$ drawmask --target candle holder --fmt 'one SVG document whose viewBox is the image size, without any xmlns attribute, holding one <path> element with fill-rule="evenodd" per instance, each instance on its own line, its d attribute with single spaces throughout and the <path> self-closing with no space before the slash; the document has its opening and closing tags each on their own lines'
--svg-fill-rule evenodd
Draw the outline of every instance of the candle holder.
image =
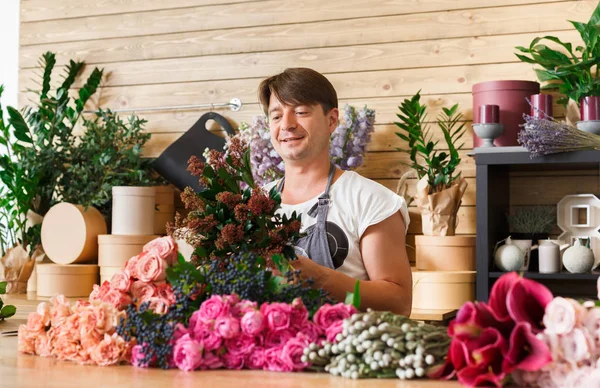
<svg viewBox="0 0 600 388">
<path fill-rule="evenodd" d="M 495 147 L 494 140 L 502 135 L 504 131 L 504 125 L 499 123 L 481 123 L 472 125 L 476 136 L 483 140 L 481 147 Z"/>
<path fill-rule="evenodd" d="M 600 96 L 590 96 L 580 99 L 580 107 L 581 121 L 577 121 L 577 128 L 583 131 L 596 134 L 600 134 Z"/>
</svg>

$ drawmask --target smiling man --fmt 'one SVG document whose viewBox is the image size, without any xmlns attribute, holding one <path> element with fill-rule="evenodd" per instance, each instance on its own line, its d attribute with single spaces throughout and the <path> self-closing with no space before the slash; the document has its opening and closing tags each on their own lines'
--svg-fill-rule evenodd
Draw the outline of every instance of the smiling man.
<svg viewBox="0 0 600 388">
<path fill-rule="evenodd" d="M 285 163 L 285 176 L 282 180 L 268 184 L 265 189 L 276 187 L 281 191 L 282 205 L 281 212 L 289 215 L 295 211 L 302 214 L 302 229 L 307 234 L 297 244 L 298 259 L 292 264 L 307 276 L 315 279 L 315 286 L 323 288 L 339 301 L 343 301 L 347 292 L 353 291 L 356 280 L 360 280 L 361 307 L 392 311 L 409 316 L 411 310 L 412 280 L 405 244 L 405 237 L 409 221 L 407 207 L 404 199 L 383 186 L 352 171 L 342 171 L 331 163 L 329 155 L 330 136 L 338 124 L 339 111 L 336 91 L 330 82 L 318 72 L 305 68 L 292 68 L 263 80 L 259 87 L 259 99 L 268 117 L 272 144 Z"/>
</svg>

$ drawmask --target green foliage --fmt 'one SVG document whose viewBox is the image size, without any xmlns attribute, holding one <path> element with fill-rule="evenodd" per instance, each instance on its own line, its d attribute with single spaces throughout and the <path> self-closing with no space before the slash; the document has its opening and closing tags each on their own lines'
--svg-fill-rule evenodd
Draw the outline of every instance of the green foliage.
<svg viewBox="0 0 600 388">
<path fill-rule="evenodd" d="M 90 120 L 84 119 L 83 124 L 85 131 L 80 140 L 71 146 L 69 151 L 70 157 L 66 162 L 64 172 L 59 178 L 58 197 L 64 201 L 83 205 L 84 207 L 93 206 L 100 210 L 106 217 L 110 216 L 112 191 L 112 186 L 149 186 L 162 184 L 162 180 L 152 177 L 151 159 L 143 159 L 141 154 L 144 146 L 150 138 L 151 134 L 143 132 L 143 125 L 147 122 L 132 115 L 126 123 L 114 113 L 109 110 L 99 110 L 96 117 Z"/>
<path fill-rule="evenodd" d="M 351 292 L 347 292 L 345 302 L 345 304 L 349 305 L 353 305 L 358 311 L 360 308 L 360 282 L 358 279 L 355 284 L 354 292 L 350 293 Z"/>
<path fill-rule="evenodd" d="M 447 151 L 436 150 L 439 141 L 432 141 L 433 135 L 425 123 L 426 115 L 426 106 L 420 104 L 420 91 L 412 97 L 404 100 L 399 107 L 401 113 L 397 115 L 401 122 L 394 122 L 403 132 L 396 132 L 397 136 L 408 143 L 409 149 L 397 149 L 409 154 L 412 164 L 407 164 L 416 171 L 419 179 L 426 176 L 430 187 L 430 194 L 439 192 L 452 186 L 453 182 L 460 177 L 460 173 L 455 174 L 456 169 L 461 160 L 458 152 L 465 144 L 456 145 L 466 132 L 465 124 L 460 122 L 462 118 L 462 114 L 458 112 L 458 104 L 448 108 L 443 108 L 443 113 L 437 118 L 437 123 L 444 136 Z"/>
<path fill-rule="evenodd" d="M 556 224 L 556 208 L 553 206 L 525 206 L 515 209 L 512 215 L 508 215 L 509 229 L 511 233 L 536 234 L 545 234 L 550 233 Z"/>
<path fill-rule="evenodd" d="M 579 33 L 585 46 L 578 46 L 573 50 L 572 43 L 566 43 L 553 36 L 536 37 L 528 47 L 516 46 L 517 50 L 524 54 L 515 54 L 523 62 L 539 65 L 543 68 L 535 70 L 540 82 L 551 81 L 542 88 L 545 89 L 556 89 L 567 97 L 559 99 L 558 102 L 566 106 L 570 98 L 579 104 L 580 98 L 588 96 L 600 96 L 600 70 L 598 65 L 600 61 L 600 2 L 587 23 L 569 21 Z M 553 42 L 561 46 L 565 50 L 560 51 L 552 49 L 540 42 L 544 40 Z"/>
<path fill-rule="evenodd" d="M 0 321 L 1 321 L 14 315 L 15 315 L 16 311 L 16 307 L 12 305 L 4 305 L 4 304 L 1 298 L 0 299 Z M 7 282 L 0 282 L 0 295 L 5 294 L 6 290 Z"/>
</svg>

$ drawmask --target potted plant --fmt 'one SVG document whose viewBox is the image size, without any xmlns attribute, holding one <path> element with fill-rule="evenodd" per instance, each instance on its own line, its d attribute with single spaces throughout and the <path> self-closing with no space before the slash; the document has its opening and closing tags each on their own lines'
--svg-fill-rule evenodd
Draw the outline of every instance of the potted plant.
<svg viewBox="0 0 600 388">
<path fill-rule="evenodd" d="M 580 122 L 578 122 L 578 128 L 589 132 L 600 133 L 600 73 L 600 69 L 597 65 L 600 61 L 600 39 L 598 39 L 600 31 L 600 2 L 587 23 L 569 21 L 580 34 L 584 44 L 573 49 L 572 43 L 562 42 L 559 38 L 552 36 L 536 37 L 528 47 L 519 46 L 515 48 L 523 54 L 516 54 L 521 61 L 541 66 L 541 69 L 535 69 L 538 79 L 542 82 L 548 82 L 542 89 L 555 89 L 565 96 L 557 101 L 566 107 L 570 99 L 580 106 Z M 562 50 L 556 50 L 540 43 L 545 40 L 561 46 Z"/>
<path fill-rule="evenodd" d="M 507 215 L 512 243 L 525 252 L 525 259 L 524 264 L 521 270 L 526 270 L 537 271 L 539 267 L 536 252 L 537 245 L 533 243 L 548 238 L 550 233 L 556 224 L 556 210 L 554 206 L 524 206 L 513 209 L 512 214 Z"/>
<path fill-rule="evenodd" d="M 458 144 L 466 131 L 465 123 L 461 122 L 462 114 L 458 112 L 458 104 L 448 108 L 443 108 L 443 112 L 436 120 L 444 139 L 444 151 L 438 149 L 439 140 L 434 141 L 432 133 L 426 123 L 426 106 L 420 103 L 420 91 L 411 98 L 404 100 L 399 107 L 400 113 L 396 116 L 401 120 L 395 123 L 402 131 L 395 134 L 408 144 L 408 149 L 397 149 L 409 154 L 411 162 L 409 166 L 416 171 L 419 180 L 416 187 L 415 201 L 421 212 L 423 236 L 416 236 L 417 252 L 417 269 L 474 269 L 474 254 L 475 236 L 455 236 L 457 221 L 457 215 L 467 183 L 456 170 L 461 160 L 459 153 L 465 143 Z M 428 246 L 428 249 L 419 249 L 419 246 Z"/>
</svg>

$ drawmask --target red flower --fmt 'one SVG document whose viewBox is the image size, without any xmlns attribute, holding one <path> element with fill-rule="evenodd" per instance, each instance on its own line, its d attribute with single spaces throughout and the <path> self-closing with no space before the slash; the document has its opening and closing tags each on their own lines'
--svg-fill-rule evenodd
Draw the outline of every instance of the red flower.
<svg viewBox="0 0 600 388">
<path fill-rule="evenodd" d="M 528 322 L 531 326 L 532 332 L 537 333 L 543 330 L 543 320 L 545 309 L 553 298 L 552 294 L 544 285 L 529 279 L 522 279 L 519 282 L 515 283 L 509 291 L 506 302 L 509 314 L 515 323 Z"/>
<path fill-rule="evenodd" d="M 448 329 L 448 335 L 452 337 L 459 335 L 467 334 L 471 336 L 478 336 L 486 327 L 493 327 L 497 329 L 504 335 L 509 335 L 513 325 L 511 321 L 507 322 L 499 321 L 494 314 L 490 307 L 486 303 L 472 302 L 466 302 L 458 312 L 456 319 L 451 322 Z"/>
<path fill-rule="evenodd" d="M 522 279 L 516 272 L 512 272 L 503 275 L 495 282 L 491 290 L 489 300 L 489 305 L 492 311 L 498 320 L 505 322 L 511 320 L 507 307 L 507 297 L 510 290 L 514 285 Z"/>
<path fill-rule="evenodd" d="M 552 361 L 551 353 L 546 343 L 536 337 L 533 333 L 530 324 L 526 322 L 519 322 L 512 332 L 510 339 L 509 348 L 503 363 L 503 369 L 505 373 L 511 373 L 514 369 L 519 369 L 527 371 L 537 371 L 547 364 Z"/>
</svg>

